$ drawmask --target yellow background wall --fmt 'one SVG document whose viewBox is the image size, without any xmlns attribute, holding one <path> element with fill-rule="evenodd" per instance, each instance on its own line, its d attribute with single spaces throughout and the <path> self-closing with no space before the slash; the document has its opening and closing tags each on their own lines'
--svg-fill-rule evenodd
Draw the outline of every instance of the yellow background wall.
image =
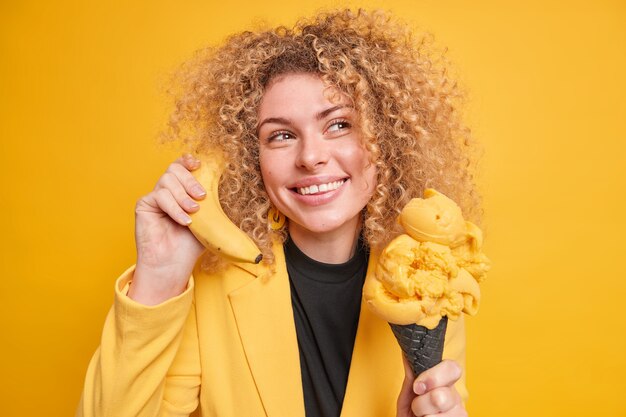
<svg viewBox="0 0 626 417">
<path fill-rule="evenodd" d="M 622 1 L 536 1 L 525 2 L 408 0 L 358 3 L 391 9 L 415 25 L 434 33 L 439 44 L 447 46 L 470 96 L 468 118 L 485 148 L 482 183 L 485 200 L 486 250 L 495 266 L 484 285 L 481 314 L 468 320 L 469 411 L 472 416 L 625 416 L 626 324 L 624 317 L 626 206 L 625 134 L 626 6 Z M 175 153 L 156 146 L 156 137 L 168 114 L 161 88 L 169 72 L 196 49 L 259 20 L 291 24 L 295 17 L 338 2 L 320 1 L 298 6 L 277 1 L 36 1 L 0 2 L 0 257 L 0 351 L 0 416 L 68 416 L 74 413 L 88 361 L 99 340 L 100 328 L 112 300 L 113 280 L 134 260 L 133 210 L 136 199 L 149 191 Z"/>
</svg>

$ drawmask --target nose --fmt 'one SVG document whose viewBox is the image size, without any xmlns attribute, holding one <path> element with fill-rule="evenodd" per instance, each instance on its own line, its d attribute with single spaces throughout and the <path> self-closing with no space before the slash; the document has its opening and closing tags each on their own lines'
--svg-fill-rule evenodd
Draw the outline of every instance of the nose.
<svg viewBox="0 0 626 417">
<path fill-rule="evenodd" d="M 301 138 L 299 145 L 298 153 L 296 161 L 297 166 L 307 170 L 312 171 L 324 165 L 328 162 L 330 154 L 329 142 L 319 137 L 310 136 Z"/>
</svg>

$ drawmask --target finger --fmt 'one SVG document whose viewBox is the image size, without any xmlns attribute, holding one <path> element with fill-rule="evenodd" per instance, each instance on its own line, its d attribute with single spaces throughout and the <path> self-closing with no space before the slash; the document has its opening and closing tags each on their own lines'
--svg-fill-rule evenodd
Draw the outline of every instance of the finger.
<svg viewBox="0 0 626 417">
<path fill-rule="evenodd" d="M 460 403 L 455 406 L 450 410 L 446 413 L 446 416 L 453 417 L 468 417 L 468 414 L 464 407 L 462 403 Z"/>
<path fill-rule="evenodd" d="M 462 371 L 457 362 L 450 360 L 444 360 L 435 366 L 421 373 L 415 380 L 413 388 L 415 393 L 419 395 L 438 387 L 450 387 L 461 377 Z"/>
<path fill-rule="evenodd" d="M 193 156 L 192 154 L 188 153 L 184 153 L 181 157 L 176 160 L 176 162 L 178 162 L 186 168 L 187 170 L 192 171 L 200 167 L 200 160 Z"/>
<path fill-rule="evenodd" d="M 154 191 L 146 196 L 143 200 L 148 205 L 153 208 L 157 208 L 168 215 L 168 216 L 181 225 L 187 226 L 191 223 L 191 219 L 187 213 L 183 210 L 169 190 L 165 188 L 161 188 L 160 190 Z M 138 212 L 142 210 L 138 208 Z"/>
<path fill-rule="evenodd" d="M 416 416 L 424 416 L 433 414 L 444 413 L 452 410 L 457 406 L 462 404 L 461 398 L 456 389 L 444 386 L 436 388 L 422 395 L 417 396 L 412 403 L 411 409 Z"/>
<path fill-rule="evenodd" d="M 412 383 L 415 379 L 415 376 L 408 360 L 404 354 L 402 354 L 402 358 L 405 372 L 405 382 L 408 381 Z"/>
<path fill-rule="evenodd" d="M 166 174 L 170 174 L 174 176 L 183 187 L 186 193 L 197 200 L 203 199 L 206 195 L 206 191 L 203 186 L 202 186 L 185 166 L 178 162 L 175 162 L 170 165 L 166 171 Z M 160 185 L 157 182 L 157 187 Z"/>
<path fill-rule="evenodd" d="M 180 206 L 189 213 L 195 212 L 199 209 L 199 205 L 188 193 L 177 176 L 170 172 L 166 172 L 160 179 L 155 188 L 157 191 L 161 189 L 167 189 L 172 195 Z"/>
<path fill-rule="evenodd" d="M 407 416 L 411 414 L 411 408 L 412 402 L 415 397 L 412 387 L 414 379 L 414 375 L 409 363 L 403 353 L 402 355 L 405 372 L 405 376 L 397 402 L 397 406 L 398 416 Z"/>
</svg>

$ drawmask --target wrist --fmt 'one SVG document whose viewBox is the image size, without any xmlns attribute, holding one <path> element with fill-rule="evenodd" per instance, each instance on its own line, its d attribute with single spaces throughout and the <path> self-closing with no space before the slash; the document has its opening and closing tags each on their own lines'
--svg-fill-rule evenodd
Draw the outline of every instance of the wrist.
<svg viewBox="0 0 626 417">
<path fill-rule="evenodd" d="M 135 269 L 133 276 L 129 284 L 129 288 L 127 296 L 138 303 L 150 306 L 156 305 L 166 301 L 183 293 L 188 288 L 189 275 L 184 279 L 172 279 L 172 276 L 162 271 L 154 271 L 138 264 Z"/>
</svg>

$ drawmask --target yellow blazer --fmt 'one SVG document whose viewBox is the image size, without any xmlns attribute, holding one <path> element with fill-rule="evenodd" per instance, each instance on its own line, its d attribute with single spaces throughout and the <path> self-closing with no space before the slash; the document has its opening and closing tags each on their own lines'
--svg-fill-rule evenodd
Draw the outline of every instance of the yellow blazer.
<svg viewBox="0 0 626 417">
<path fill-rule="evenodd" d="M 105 322 L 101 343 L 90 363 L 77 416 L 92 417 L 181 416 L 233 416 L 305 417 L 297 339 L 292 310 L 289 283 L 282 246 L 278 244 L 274 249 L 276 260 L 274 271 L 263 265 L 232 264 L 220 272 L 208 273 L 197 267 L 185 293 L 156 306 L 143 306 L 125 296 L 134 271 L 132 267 L 117 280 L 114 304 Z M 387 323 L 374 316 L 362 302 L 359 321 L 341 417 L 396 416 L 396 402 L 404 376 L 401 352 Z M 464 326 L 462 319 L 449 322 L 443 357 L 455 359 L 464 367 Z M 465 400 L 467 395 L 463 378 L 456 386 Z M 367 273 L 372 273 L 377 256 L 372 252 Z"/>
</svg>

